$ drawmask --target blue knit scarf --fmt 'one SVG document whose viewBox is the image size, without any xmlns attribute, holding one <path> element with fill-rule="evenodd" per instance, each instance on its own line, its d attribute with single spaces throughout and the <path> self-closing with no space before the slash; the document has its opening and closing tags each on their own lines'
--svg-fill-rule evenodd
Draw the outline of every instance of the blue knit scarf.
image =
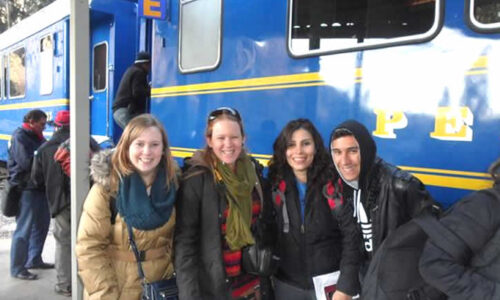
<svg viewBox="0 0 500 300">
<path fill-rule="evenodd" d="M 175 184 L 171 182 L 167 190 L 166 184 L 165 169 L 160 167 L 152 186 L 150 196 L 147 193 L 145 184 L 139 174 L 135 172 L 130 175 L 125 177 L 121 180 L 117 198 L 117 207 L 120 214 L 125 220 L 127 224 L 137 229 L 144 230 L 151 230 L 159 227 L 165 224 L 169 219 L 174 205 L 176 192 Z"/>
</svg>

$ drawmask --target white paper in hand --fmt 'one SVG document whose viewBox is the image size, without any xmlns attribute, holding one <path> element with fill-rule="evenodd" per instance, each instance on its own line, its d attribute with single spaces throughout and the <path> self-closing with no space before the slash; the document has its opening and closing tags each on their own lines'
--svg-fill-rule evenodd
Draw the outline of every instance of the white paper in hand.
<svg viewBox="0 0 500 300">
<path fill-rule="evenodd" d="M 332 296 L 336 289 L 336 285 L 340 275 L 340 271 L 336 271 L 334 272 L 320 275 L 313 277 L 313 282 L 315 290 L 316 298 L 318 300 L 331 300 Z"/>
</svg>

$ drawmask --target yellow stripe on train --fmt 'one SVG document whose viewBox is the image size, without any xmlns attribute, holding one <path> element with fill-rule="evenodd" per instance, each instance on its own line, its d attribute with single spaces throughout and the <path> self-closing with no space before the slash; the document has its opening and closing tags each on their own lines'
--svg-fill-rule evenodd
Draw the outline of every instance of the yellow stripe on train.
<svg viewBox="0 0 500 300">
<path fill-rule="evenodd" d="M 69 105 L 69 99 L 51 99 L 53 100 L 34 101 L 18 103 L 8 104 L 4 104 L 0 105 L 0 111 L 3 110 L 11 110 L 15 109 L 32 108 L 51 107 L 58 106 Z"/>
</svg>

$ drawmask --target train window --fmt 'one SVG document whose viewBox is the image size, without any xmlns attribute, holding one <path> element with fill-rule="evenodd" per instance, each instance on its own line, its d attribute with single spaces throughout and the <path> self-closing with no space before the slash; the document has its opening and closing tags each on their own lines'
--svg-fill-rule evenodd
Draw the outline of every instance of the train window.
<svg viewBox="0 0 500 300">
<path fill-rule="evenodd" d="M 9 77 L 9 97 L 20 97 L 24 96 L 25 92 L 26 81 L 25 58 L 25 48 L 20 48 L 16 50 L 9 53 L 9 67 L 8 71 Z"/>
<path fill-rule="evenodd" d="M 53 67 L 54 47 L 52 35 L 48 35 L 40 39 L 40 81 L 39 79 L 40 87 L 40 95 L 47 95 L 52 93 L 53 87 Z"/>
<path fill-rule="evenodd" d="M 179 42 L 179 70 L 184 73 L 215 69 L 220 61 L 222 10 L 222 0 L 180 0 L 180 19 Z"/>
<path fill-rule="evenodd" d="M 1 81 L 0 85 L 2 88 L 1 92 L 1 96 L 5 99 L 7 98 L 7 63 L 8 59 L 6 54 L 5 56 L 4 54 L 1 67 L 1 73 L 0 78 L 2 79 L 2 83 Z"/>
<path fill-rule="evenodd" d="M 105 90 L 107 85 L 107 43 L 101 43 L 94 46 L 93 55 L 93 86 L 94 92 Z"/>
<path fill-rule="evenodd" d="M 4 98 L 4 80 L 3 82 L 4 75 L 3 58 L 4 57 L 0 56 L 0 100 L 3 100 Z"/>
<path fill-rule="evenodd" d="M 498 32 L 498 29 L 500 29 L 500 0 L 469 0 L 466 6 L 466 14 L 468 17 L 468 21 L 472 28 L 478 31 L 494 31 Z"/>
<path fill-rule="evenodd" d="M 311 0 L 307 1 L 295 0 L 290 0 L 288 40 L 288 47 L 291 54 L 298 57 L 381 47 L 427 40 L 433 37 L 438 31 L 441 19 L 442 0 L 352 0 L 348 1 L 328 0 Z"/>
</svg>

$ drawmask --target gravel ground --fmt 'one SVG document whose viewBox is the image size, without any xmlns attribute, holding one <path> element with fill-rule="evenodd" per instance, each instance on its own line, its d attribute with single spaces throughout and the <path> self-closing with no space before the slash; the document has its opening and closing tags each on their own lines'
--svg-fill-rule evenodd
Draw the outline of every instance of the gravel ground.
<svg viewBox="0 0 500 300">
<path fill-rule="evenodd" d="M 0 239 L 10 239 L 15 228 L 15 218 L 7 218 L 2 215 L 0 217 Z"/>
</svg>

